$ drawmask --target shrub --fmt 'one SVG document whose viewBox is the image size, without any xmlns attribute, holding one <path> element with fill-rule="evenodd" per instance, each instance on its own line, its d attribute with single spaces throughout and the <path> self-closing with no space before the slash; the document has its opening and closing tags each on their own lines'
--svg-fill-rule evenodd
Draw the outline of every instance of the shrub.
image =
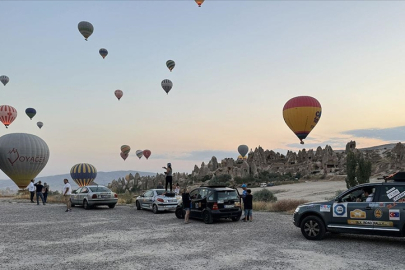
<svg viewBox="0 0 405 270">
<path fill-rule="evenodd" d="M 276 212 L 289 212 L 293 211 L 300 205 L 307 202 L 306 200 L 281 200 L 272 204 L 272 208 L 271 211 Z"/>
<path fill-rule="evenodd" d="M 123 194 L 118 197 L 119 199 L 119 203 L 129 204 L 133 203 L 133 194 L 127 190 L 126 190 L 124 194 Z"/>
<path fill-rule="evenodd" d="M 254 192 L 253 200 L 256 201 L 270 202 L 277 201 L 277 197 L 269 190 L 267 189 L 263 189 L 259 191 L 255 193 Z"/>
<path fill-rule="evenodd" d="M 209 175 L 205 175 L 201 180 L 203 182 L 204 182 L 211 179 Z"/>
</svg>

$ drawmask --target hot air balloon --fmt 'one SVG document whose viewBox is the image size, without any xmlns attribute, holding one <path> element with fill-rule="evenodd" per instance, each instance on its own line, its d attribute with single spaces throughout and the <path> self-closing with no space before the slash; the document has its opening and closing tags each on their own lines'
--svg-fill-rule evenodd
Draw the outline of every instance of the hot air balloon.
<svg viewBox="0 0 405 270">
<path fill-rule="evenodd" d="M 76 183 L 78 185 L 81 187 L 84 186 L 91 184 L 95 179 L 97 175 L 97 171 L 95 167 L 93 165 L 86 163 L 81 163 L 74 165 L 71 169 L 70 174 L 72 178 Z"/>
<path fill-rule="evenodd" d="M 0 121 L 4 124 L 6 128 L 14 121 L 17 116 L 17 111 L 14 107 L 7 105 L 1 105 L 0 108 Z"/>
<path fill-rule="evenodd" d="M 9 77 L 4 75 L 1 75 L 0 78 L 1 83 L 2 82 L 5 87 L 6 85 L 9 81 Z"/>
<path fill-rule="evenodd" d="M 167 66 L 170 71 L 171 72 L 175 66 L 175 62 L 172 60 L 168 60 L 166 63 Z"/>
<path fill-rule="evenodd" d="M 99 51 L 99 53 L 103 58 L 104 59 L 108 54 L 108 53 L 107 49 L 103 48 L 102 47 Z"/>
<path fill-rule="evenodd" d="M 78 29 L 83 36 L 84 36 L 86 41 L 87 41 L 88 37 L 90 37 L 92 34 L 94 30 L 94 28 L 92 24 L 86 21 L 80 21 L 78 25 Z"/>
<path fill-rule="evenodd" d="M 173 84 L 170 80 L 166 79 L 162 81 L 161 84 L 162 87 L 167 94 L 169 93 L 169 92 L 172 88 Z"/>
<path fill-rule="evenodd" d="M 118 99 L 119 101 L 120 99 L 123 95 L 123 91 L 119 90 L 117 90 L 114 92 L 115 95 Z"/>
<path fill-rule="evenodd" d="M 125 162 L 126 158 L 127 160 L 128 154 L 126 154 L 122 152 L 121 151 L 120 155 L 124 160 Z"/>
<path fill-rule="evenodd" d="M 41 122 L 37 122 L 37 126 L 41 129 L 43 125 L 43 123 Z"/>
<path fill-rule="evenodd" d="M 21 133 L 12 133 L 0 137 L 0 168 L 10 179 L 14 181 L 19 188 L 26 188 L 30 181 L 36 177 L 40 173 L 47 163 L 49 158 L 49 149 L 44 140 L 37 136 L 31 134 Z"/>
<path fill-rule="evenodd" d="M 318 122 L 321 116 L 322 110 L 321 105 L 318 100 L 312 97 L 308 96 L 299 96 L 291 99 L 284 105 L 283 112 L 283 117 L 285 121 L 288 126 L 296 135 L 300 139 L 300 143 L 304 145 L 303 139 L 305 139 Z"/>
<path fill-rule="evenodd" d="M 129 154 L 130 150 L 131 150 L 130 146 L 126 145 L 122 145 L 121 148 L 121 152 L 123 152 L 125 154 Z"/>
<path fill-rule="evenodd" d="M 151 151 L 149 150 L 145 150 L 144 149 L 143 154 L 147 160 L 150 156 L 151 154 Z"/>
<path fill-rule="evenodd" d="M 25 111 L 25 112 L 30 119 L 32 120 L 32 119 L 36 114 L 36 110 L 33 108 L 27 108 Z"/>
<path fill-rule="evenodd" d="M 143 151 L 142 150 L 138 150 L 137 149 L 136 154 L 139 159 L 141 159 L 143 155 Z"/>
<path fill-rule="evenodd" d="M 243 157 L 245 157 L 249 150 L 247 145 L 240 145 L 238 148 L 238 150 L 239 154 Z"/>
<path fill-rule="evenodd" d="M 195 1 L 198 5 L 200 8 L 201 6 L 205 0 L 195 0 Z"/>
</svg>

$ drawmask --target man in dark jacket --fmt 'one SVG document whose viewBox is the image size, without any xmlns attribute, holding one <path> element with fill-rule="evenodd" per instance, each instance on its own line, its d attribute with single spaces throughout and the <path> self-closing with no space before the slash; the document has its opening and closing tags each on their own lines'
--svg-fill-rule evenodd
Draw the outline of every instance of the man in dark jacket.
<svg viewBox="0 0 405 270">
<path fill-rule="evenodd" d="M 39 205 L 39 197 L 41 197 L 41 198 L 43 205 L 45 205 L 45 201 L 43 195 L 42 190 L 44 187 L 41 183 L 41 181 L 39 181 L 35 184 L 34 184 L 36 188 L 36 195 L 37 201 L 37 205 Z"/>
<path fill-rule="evenodd" d="M 253 196 L 250 189 L 247 189 L 247 194 L 245 198 L 244 210 L 245 214 L 245 219 L 244 217 L 243 221 L 252 221 L 252 217 L 253 201 Z"/>
</svg>

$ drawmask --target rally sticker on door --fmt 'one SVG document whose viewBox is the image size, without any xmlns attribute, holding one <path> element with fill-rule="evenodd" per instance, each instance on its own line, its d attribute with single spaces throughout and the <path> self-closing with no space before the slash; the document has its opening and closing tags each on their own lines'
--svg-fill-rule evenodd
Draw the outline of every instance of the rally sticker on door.
<svg viewBox="0 0 405 270">
<path fill-rule="evenodd" d="M 347 203 L 334 203 L 333 206 L 333 217 L 347 217 Z"/>
<path fill-rule="evenodd" d="M 398 209 L 390 209 L 389 212 L 389 220 L 400 220 L 400 210 Z"/>
<path fill-rule="evenodd" d="M 366 212 L 359 209 L 354 209 L 356 210 L 350 211 L 350 218 L 365 219 L 366 219 Z"/>
</svg>

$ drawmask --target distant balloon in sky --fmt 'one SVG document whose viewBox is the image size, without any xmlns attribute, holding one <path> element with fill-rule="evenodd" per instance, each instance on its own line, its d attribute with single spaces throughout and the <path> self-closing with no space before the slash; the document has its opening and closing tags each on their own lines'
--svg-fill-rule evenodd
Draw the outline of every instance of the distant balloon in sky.
<svg viewBox="0 0 405 270">
<path fill-rule="evenodd" d="M 142 150 L 138 150 L 137 149 L 136 154 L 139 159 L 141 159 L 143 155 L 143 151 Z"/>
<path fill-rule="evenodd" d="M 72 178 L 80 187 L 88 185 L 92 183 L 96 177 L 97 176 L 97 172 L 96 168 L 92 165 L 87 163 L 81 163 L 74 165 L 71 169 L 70 174 Z"/>
<path fill-rule="evenodd" d="M 86 21 L 80 21 L 78 25 L 78 29 L 83 36 L 84 36 L 86 41 L 87 41 L 88 37 L 90 37 L 92 34 L 94 30 L 93 25 L 90 23 Z"/>
<path fill-rule="evenodd" d="M 122 145 L 121 148 L 121 152 L 125 154 L 129 154 L 130 150 L 131 150 L 130 146 L 126 145 Z"/>
<path fill-rule="evenodd" d="M 49 158 L 49 149 L 44 140 L 37 136 L 31 134 L 21 133 L 12 133 L 0 137 L 0 168 L 10 179 L 14 181 L 19 188 L 26 188 L 32 179 L 33 179 L 40 173 L 47 163 Z"/>
<path fill-rule="evenodd" d="M 173 84 L 170 80 L 166 79 L 162 81 L 161 84 L 162 87 L 167 94 L 169 93 L 169 92 L 172 88 Z"/>
<path fill-rule="evenodd" d="M 151 151 L 149 150 L 145 150 L 144 149 L 143 154 L 147 160 L 150 156 L 151 154 Z"/>
<path fill-rule="evenodd" d="M 9 82 L 9 77 L 4 75 L 1 75 L 0 78 L 1 83 L 2 82 L 4 86 Z"/>
<path fill-rule="evenodd" d="M 127 160 L 128 154 L 126 154 L 122 152 L 121 151 L 120 155 L 122 158 L 122 160 L 123 158 L 125 162 L 126 158 Z"/>
<path fill-rule="evenodd" d="M 200 8 L 201 6 L 205 0 L 195 0 L 195 1 L 198 5 Z"/>
<path fill-rule="evenodd" d="M 103 48 L 102 47 L 99 51 L 99 53 L 103 58 L 104 59 L 108 54 L 108 53 L 107 49 Z"/>
<path fill-rule="evenodd" d="M 0 121 L 8 128 L 9 125 L 14 121 L 17 116 L 17 111 L 14 107 L 7 105 L 1 105 L 0 108 Z"/>
<path fill-rule="evenodd" d="M 304 140 L 316 125 L 320 119 L 322 111 L 321 105 L 318 100 L 312 97 L 308 96 L 299 96 L 291 99 L 284 105 L 283 112 L 283 117 L 285 121 L 288 126 L 296 135 L 300 139 L 300 143 L 304 145 L 303 138 Z"/>
<path fill-rule="evenodd" d="M 247 145 L 240 145 L 238 148 L 238 150 L 239 154 L 243 157 L 245 157 L 248 152 L 249 149 Z"/>
<path fill-rule="evenodd" d="M 37 122 L 37 126 L 41 129 L 43 125 L 43 122 Z"/>
<path fill-rule="evenodd" d="M 25 111 L 25 112 L 30 119 L 32 120 L 32 119 L 36 114 L 36 110 L 33 108 L 27 108 Z"/>
<path fill-rule="evenodd" d="M 171 72 L 175 66 L 175 62 L 172 60 L 168 60 L 166 63 L 167 66 L 170 71 Z"/>
<path fill-rule="evenodd" d="M 114 92 L 115 95 L 118 99 L 119 101 L 120 99 L 123 95 L 123 91 L 119 90 L 117 90 Z"/>
</svg>

